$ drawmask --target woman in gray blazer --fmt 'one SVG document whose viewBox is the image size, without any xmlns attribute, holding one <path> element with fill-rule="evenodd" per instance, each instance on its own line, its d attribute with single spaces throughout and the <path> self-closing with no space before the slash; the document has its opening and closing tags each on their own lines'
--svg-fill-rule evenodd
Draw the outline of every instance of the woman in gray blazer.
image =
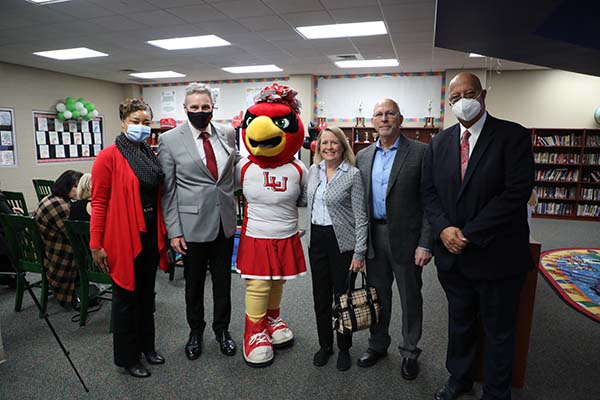
<svg viewBox="0 0 600 400">
<path fill-rule="evenodd" d="M 347 291 L 347 279 L 349 270 L 356 272 L 363 271 L 365 267 L 365 255 L 367 248 L 368 221 L 366 211 L 365 193 L 359 170 L 354 166 L 355 157 L 346 137 L 339 127 L 327 127 L 319 135 L 313 164 L 310 170 L 307 192 L 308 198 L 308 214 L 310 225 L 308 230 L 309 256 L 311 267 L 314 304 L 320 348 L 313 358 L 314 366 L 324 366 L 333 352 L 332 307 L 334 294 Z M 337 367 L 341 372 L 349 369 L 351 365 L 349 351 L 352 341 L 351 335 L 344 335 L 337 333 L 338 352 Z"/>
</svg>

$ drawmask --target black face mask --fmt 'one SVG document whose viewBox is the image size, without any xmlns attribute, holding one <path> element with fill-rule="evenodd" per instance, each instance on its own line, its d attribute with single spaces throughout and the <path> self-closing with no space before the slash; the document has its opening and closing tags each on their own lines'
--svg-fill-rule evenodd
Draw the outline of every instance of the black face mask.
<svg viewBox="0 0 600 400">
<path fill-rule="evenodd" d="M 189 120 L 194 127 L 200 130 L 205 129 L 211 120 L 213 115 L 212 111 L 210 112 L 194 112 L 188 111 L 187 115 Z"/>
</svg>

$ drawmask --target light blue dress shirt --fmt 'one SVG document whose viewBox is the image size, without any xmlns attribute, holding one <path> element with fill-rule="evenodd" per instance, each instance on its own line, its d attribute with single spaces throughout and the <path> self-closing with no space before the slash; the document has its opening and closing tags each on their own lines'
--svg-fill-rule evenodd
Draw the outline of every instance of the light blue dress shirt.
<svg viewBox="0 0 600 400">
<path fill-rule="evenodd" d="M 386 198 L 388 183 L 392 167 L 398 148 L 400 138 L 399 136 L 392 146 L 385 151 L 382 147 L 379 140 L 375 143 L 376 149 L 372 167 L 371 186 L 372 192 L 372 218 L 377 219 L 387 219 L 386 208 Z"/>
<path fill-rule="evenodd" d="M 319 183 L 316 190 L 313 205 L 311 217 L 311 222 L 316 225 L 325 226 L 331 226 L 332 224 L 331 218 L 327 209 L 325 201 L 325 197 L 328 185 L 332 182 L 343 172 L 348 172 L 349 165 L 345 160 L 337 167 L 336 172 L 329 182 L 327 182 L 325 162 L 323 159 L 319 164 Z"/>
</svg>

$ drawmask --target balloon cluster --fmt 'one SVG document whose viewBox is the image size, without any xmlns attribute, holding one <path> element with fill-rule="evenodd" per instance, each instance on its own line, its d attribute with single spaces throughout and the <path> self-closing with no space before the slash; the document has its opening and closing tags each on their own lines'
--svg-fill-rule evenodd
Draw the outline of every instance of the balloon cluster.
<svg viewBox="0 0 600 400">
<path fill-rule="evenodd" d="M 58 119 L 61 121 L 73 119 L 83 119 L 87 121 L 99 115 L 98 111 L 97 111 L 94 103 L 88 102 L 83 98 L 79 98 L 76 100 L 71 97 L 67 97 L 64 102 L 60 102 L 56 104 L 56 109 L 58 112 Z"/>
</svg>

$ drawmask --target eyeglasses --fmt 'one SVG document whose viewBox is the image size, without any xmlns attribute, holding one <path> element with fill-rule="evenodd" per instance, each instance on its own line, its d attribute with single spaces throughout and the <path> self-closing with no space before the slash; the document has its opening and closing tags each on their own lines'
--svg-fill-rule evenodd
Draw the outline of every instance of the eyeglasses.
<svg viewBox="0 0 600 400">
<path fill-rule="evenodd" d="M 374 114 L 372 118 L 375 119 L 381 119 L 385 115 L 386 118 L 391 118 L 389 119 L 396 118 L 399 114 L 398 112 L 388 111 L 384 113 L 380 112 Z"/>
<path fill-rule="evenodd" d="M 336 140 L 323 140 L 322 142 L 321 140 L 321 145 L 327 146 L 328 145 L 336 146 L 341 144 L 340 143 L 340 142 Z"/>
<path fill-rule="evenodd" d="M 449 100 L 450 105 L 452 105 L 459 101 L 461 98 L 470 99 L 474 99 L 478 98 L 481 94 L 481 92 L 477 93 L 476 91 L 468 91 L 464 93 L 463 92 L 462 97 L 460 94 L 456 94 L 450 97 Z"/>
</svg>

